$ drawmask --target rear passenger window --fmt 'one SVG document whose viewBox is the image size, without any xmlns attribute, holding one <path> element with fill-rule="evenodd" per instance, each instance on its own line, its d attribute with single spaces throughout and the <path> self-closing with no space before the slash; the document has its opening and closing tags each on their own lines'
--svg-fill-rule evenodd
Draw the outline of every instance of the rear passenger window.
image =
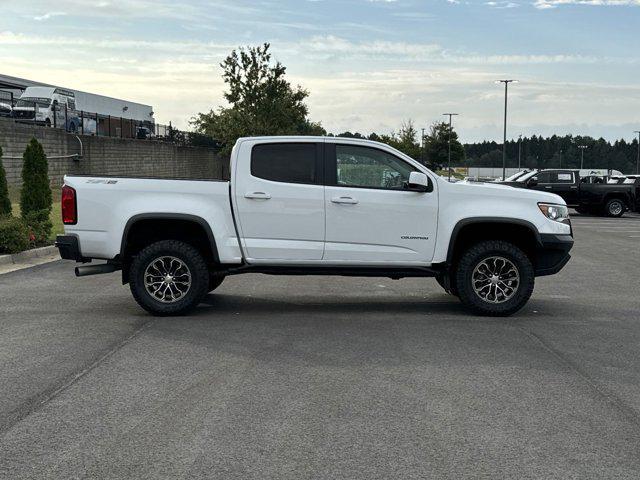
<svg viewBox="0 0 640 480">
<path fill-rule="evenodd" d="M 554 183 L 573 183 L 573 176 L 572 172 L 557 172 L 557 177 Z"/>
<path fill-rule="evenodd" d="M 304 183 L 313 184 L 317 183 L 316 148 L 316 143 L 270 143 L 255 145 L 252 150 L 251 163 L 251 176 L 273 181 L 289 183 Z"/>
</svg>

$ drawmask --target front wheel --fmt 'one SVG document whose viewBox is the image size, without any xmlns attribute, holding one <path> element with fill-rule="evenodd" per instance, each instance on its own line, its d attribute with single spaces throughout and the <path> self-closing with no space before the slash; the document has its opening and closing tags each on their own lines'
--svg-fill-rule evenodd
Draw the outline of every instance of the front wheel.
<svg viewBox="0 0 640 480">
<path fill-rule="evenodd" d="M 503 241 L 484 241 L 473 246 L 463 254 L 458 264 L 456 275 L 456 283 L 459 297 L 463 304 L 481 315 L 500 316 L 508 316 L 521 309 L 529 299 L 533 291 L 535 279 L 534 270 L 531 262 L 524 252 L 511 243 Z"/>
<path fill-rule="evenodd" d="M 223 282 L 226 277 L 225 276 L 217 275 L 210 273 L 209 278 L 208 292 L 211 292 L 217 289 Z"/>
<path fill-rule="evenodd" d="M 174 240 L 164 240 L 152 244 L 143 249 L 132 261 L 130 269 L 130 289 L 135 299 L 140 306 L 152 314 L 160 316 L 181 315 L 187 313 L 198 305 L 208 290 L 209 284 L 209 274 L 205 260 L 200 252 L 187 243 Z"/>
<path fill-rule="evenodd" d="M 625 206 L 622 200 L 618 199 L 612 199 L 607 202 L 605 209 L 605 214 L 610 217 L 620 217 L 624 214 Z"/>
</svg>

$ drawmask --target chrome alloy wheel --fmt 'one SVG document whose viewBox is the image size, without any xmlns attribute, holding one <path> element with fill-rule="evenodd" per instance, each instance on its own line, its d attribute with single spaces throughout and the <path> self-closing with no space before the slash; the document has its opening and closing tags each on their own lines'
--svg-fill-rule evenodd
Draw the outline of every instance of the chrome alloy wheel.
<svg viewBox="0 0 640 480">
<path fill-rule="evenodd" d="M 180 300 L 187 294 L 191 287 L 192 280 L 191 273 L 186 264 L 176 257 L 168 256 L 162 256 L 151 261 L 145 270 L 144 277 L 144 283 L 147 293 L 153 298 L 164 303 L 172 303 Z"/>
<path fill-rule="evenodd" d="M 472 275 L 472 283 L 475 293 L 483 300 L 490 303 L 503 303 L 511 299 L 517 291 L 520 284 L 520 277 L 517 267 L 509 260 L 503 257 L 498 256 L 494 256 L 483 259 L 474 269 Z"/>
<path fill-rule="evenodd" d="M 612 201 L 609 207 L 609 213 L 613 216 L 617 216 L 621 214 L 624 208 L 622 202 L 618 201 Z"/>
</svg>

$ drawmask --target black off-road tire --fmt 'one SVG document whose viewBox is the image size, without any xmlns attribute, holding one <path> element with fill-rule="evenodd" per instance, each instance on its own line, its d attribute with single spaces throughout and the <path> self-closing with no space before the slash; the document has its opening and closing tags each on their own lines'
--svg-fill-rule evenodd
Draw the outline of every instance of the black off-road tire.
<svg viewBox="0 0 640 480">
<path fill-rule="evenodd" d="M 150 313 L 157 316 L 174 316 L 186 314 L 197 306 L 208 291 L 209 283 L 209 272 L 204 258 L 201 253 L 189 244 L 175 240 L 164 240 L 149 245 L 133 258 L 130 268 L 130 287 L 133 297 L 139 305 Z M 183 297 L 171 303 L 164 303 L 153 297 L 145 288 L 144 276 L 146 268 L 155 260 L 164 256 L 169 256 L 177 258 L 187 266 L 191 274 L 191 285 Z"/>
<path fill-rule="evenodd" d="M 215 275 L 211 273 L 210 273 L 209 277 L 209 281 L 208 292 L 211 292 L 217 289 L 223 282 L 226 277 L 224 276 Z"/>
<path fill-rule="evenodd" d="M 528 301 L 533 291 L 535 280 L 535 275 L 532 263 L 523 251 L 509 242 L 496 240 L 481 242 L 469 248 L 461 257 L 456 270 L 456 284 L 460 299 L 464 305 L 481 315 L 494 316 L 508 316 L 520 310 Z M 512 297 L 502 303 L 492 303 L 483 299 L 474 291 L 472 283 L 472 275 L 475 268 L 484 260 L 494 256 L 502 257 L 512 262 L 518 271 L 520 283 Z"/>
<path fill-rule="evenodd" d="M 607 202 L 604 211 L 605 215 L 611 217 L 620 217 L 625 213 L 626 207 L 622 200 L 617 198 L 613 198 Z"/>
</svg>

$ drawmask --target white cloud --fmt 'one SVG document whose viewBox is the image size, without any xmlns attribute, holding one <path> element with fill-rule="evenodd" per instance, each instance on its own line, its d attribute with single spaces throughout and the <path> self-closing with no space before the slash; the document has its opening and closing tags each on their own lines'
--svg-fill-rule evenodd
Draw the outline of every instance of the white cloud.
<svg viewBox="0 0 640 480">
<path fill-rule="evenodd" d="M 565 5 L 577 5 L 600 6 L 640 6 L 640 0 L 535 0 L 534 6 L 539 9 L 550 9 Z"/>
<path fill-rule="evenodd" d="M 65 12 L 49 12 L 42 15 L 38 15 L 31 17 L 34 19 L 32 20 L 41 21 L 45 21 L 50 19 L 54 17 L 63 16 L 67 15 L 66 14 Z"/>
</svg>

